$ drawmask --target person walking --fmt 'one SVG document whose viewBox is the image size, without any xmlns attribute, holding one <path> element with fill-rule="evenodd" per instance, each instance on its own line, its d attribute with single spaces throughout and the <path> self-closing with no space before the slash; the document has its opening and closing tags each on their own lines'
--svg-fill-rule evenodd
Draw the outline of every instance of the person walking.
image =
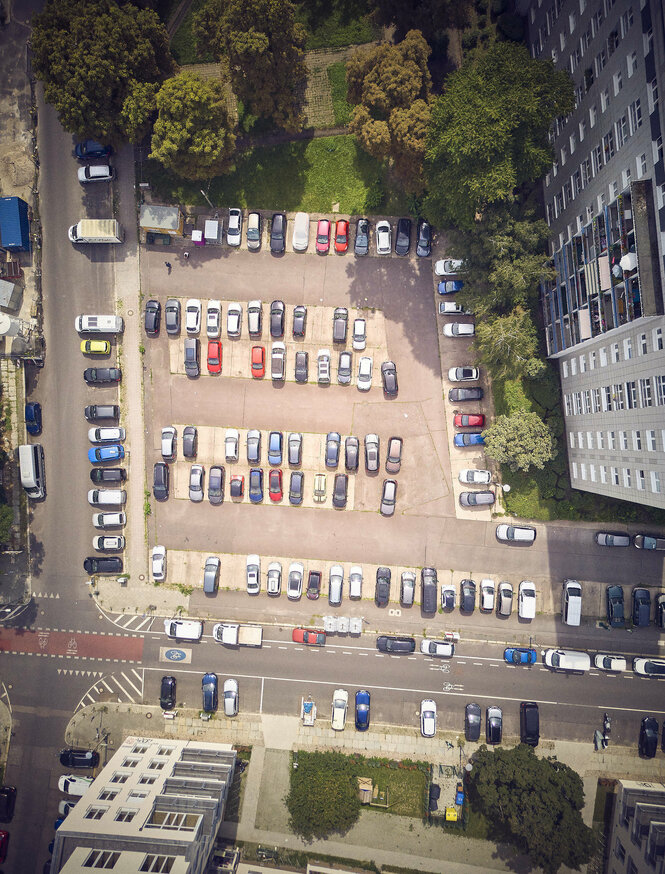
<svg viewBox="0 0 665 874">
<path fill-rule="evenodd" d="M 169 275 L 170 273 L 172 268 L 172 264 L 168 261 L 164 261 L 165 265 L 167 268 Z"/>
</svg>

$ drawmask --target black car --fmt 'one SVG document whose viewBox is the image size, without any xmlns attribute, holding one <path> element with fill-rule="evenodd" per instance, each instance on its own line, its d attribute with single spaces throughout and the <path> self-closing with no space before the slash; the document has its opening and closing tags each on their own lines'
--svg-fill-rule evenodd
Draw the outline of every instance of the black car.
<svg viewBox="0 0 665 874">
<path fill-rule="evenodd" d="M 496 706 L 491 706 L 486 709 L 486 742 L 493 745 L 501 743 L 502 735 L 502 709 Z"/>
<path fill-rule="evenodd" d="M 465 712 L 465 736 L 468 741 L 478 741 L 480 737 L 481 723 L 481 708 L 477 703 L 473 702 L 466 705 Z"/>
<path fill-rule="evenodd" d="M 333 507 L 340 509 L 345 508 L 347 503 L 348 481 L 348 476 L 345 474 L 335 474 L 332 501 Z"/>
<path fill-rule="evenodd" d="M 367 255 L 369 248 L 369 243 L 370 225 L 368 219 L 364 218 L 359 218 L 356 224 L 356 230 L 354 246 L 354 253 L 359 256 Z"/>
<path fill-rule="evenodd" d="M 149 299 L 146 304 L 144 318 L 144 322 L 146 334 L 151 337 L 155 337 L 159 334 L 161 315 L 161 305 L 159 301 L 153 299 Z"/>
<path fill-rule="evenodd" d="M 216 711 L 218 706 L 218 679 L 216 673 L 206 673 L 202 679 L 202 710 L 207 713 L 212 713 Z"/>
<path fill-rule="evenodd" d="M 388 604 L 390 595 L 391 575 L 390 569 L 386 567 L 379 567 L 376 572 L 375 595 L 375 604 L 379 607 L 384 607 Z"/>
<path fill-rule="evenodd" d="M 183 430 L 182 443 L 183 455 L 188 458 L 192 458 L 196 457 L 197 449 L 197 430 L 195 426 L 186 426 Z"/>
<path fill-rule="evenodd" d="M 124 482 L 126 479 L 126 470 L 122 468 L 111 468 L 95 468 L 90 471 L 90 479 L 94 484 L 113 483 Z"/>
<path fill-rule="evenodd" d="M 437 605 L 438 579 L 436 569 L 432 567 L 425 567 L 421 569 L 421 607 L 423 612 L 428 613 L 436 613 Z"/>
<path fill-rule="evenodd" d="M 304 305 L 299 305 L 294 308 L 293 325 L 293 334 L 294 338 L 302 338 L 305 336 L 307 315 L 307 309 Z"/>
<path fill-rule="evenodd" d="M 350 436 L 345 439 L 345 467 L 347 471 L 357 471 L 359 463 L 359 439 L 354 436 Z"/>
<path fill-rule="evenodd" d="M 395 240 L 395 254 L 402 256 L 406 256 L 409 252 L 410 248 L 411 220 L 406 218 L 400 218 L 397 224 L 397 228 Z"/>
<path fill-rule="evenodd" d="M 284 213 L 275 213 L 272 217 L 270 237 L 270 249 L 272 253 L 283 253 L 285 249 L 286 230 L 287 222 L 286 217 Z"/>
<path fill-rule="evenodd" d="M 113 150 L 111 146 L 101 144 L 94 140 L 90 139 L 76 144 L 74 153 L 76 158 L 82 161 L 85 160 L 106 158 L 112 154 Z"/>
<path fill-rule="evenodd" d="M 295 380 L 299 383 L 307 383 L 308 379 L 308 352 L 302 351 L 297 351 L 295 357 Z"/>
<path fill-rule="evenodd" d="M 284 302 L 280 300 L 276 300 L 271 303 L 270 310 L 270 335 L 274 338 L 281 338 L 284 334 L 285 310 Z"/>
<path fill-rule="evenodd" d="M 655 613 L 654 620 L 657 627 L 661 629 L 665 629 L 665 593 L 659 593 L 655 599 Z M 663 737 L 665 738 L 665 733 Z"/>
<path fill-rule="evenodd" d="M 393 361 L 388 361 L 381 364 L 381 374 L 384 394 L 388 397 L 396 397 L 398 393 L 398 384 L 396 366 Z"/>
<path fill-rule="evenodd" d="M 174 298 L 166 300 L 165 309 L 165 327 L 168 334 L 175 335 L 179 333 L 181 321 L 181 305 L 179 300 Z"/>
<path fill-rule="evenodd" d="M 634 627 L 645 627 L 649 626 L 650 622 L 651 600 L 650 593 L 647 589 L 635 587 L 632 591 L 632 618 Z"/>
<path fill-rule="evenodd" d="M 156 500 L 166 500 L 169 496 L 169 469 L 167 464 L 162 461 L 154 463 L 153 476 L 153 494 Z"/>
<path fill-rule="evenodd" d="M 83 376 L 87 384 L 101 384 L 119 382 L 121 379 L 121 370 L 115 367 L 107 368 L 93 368 L 85 369 Z"/>
<path fill-rule="evenodd" d="M 16 797 L 16 787 L 10 786 L 2 786 L 0 789 L 0 822 L 7 823 L 11 821 L 14 813 Z"/>
<path fill-rule="evenodd" d="M 538 745 L 539 739 L 539 713 L 538 704 L 534 702 L 520 702 L 520 734 L 521 742 L 534 747 Z"/>
<path fill-rule="evenodd" d="M 99 557 L 89 556 L 84 561 L 83 565 L 86 572 L 90 574 L 111 573 L 120 573 L 123 569 L 123 562 L 121 558 L 116 556 Z"/>
<path fill-rule="evenodd" d="M 96 767 L 99 763 L 99 755 L 96 751 L 81 749 L 68 748 L 62 750 L 59 755 L 60 764 L 66 768 L 91 768 Z"/>
<path fill-rule="evenodd" d="M 659 728 L 657 719 L 654 717 L 644 717 L 641 722 L 639 738 L 639 755 L 645 758 L 652 758 L 656 756 L 658 737 L 658 732 Z"/>
<path fill-rule="evenodd" d="M 225 475 L 224 468 L 218 465 L 210 466 L 208 477 L 208 494 L 209 502 L 213 505 L 219 505 L 223 502 L 224 484 Z"/>
<path fill-rule="evenodd" d="M 427 220 L 423 218 L 419 218 L 417 226 L 417 243 L 416 254 L 420 257 L 427 257 L 431 255 L 432 231 L 431 226 Z"/>
<path fill-rule="evenodd" d="M 160 705 L 163 710 L 171 710 L 175 707 L 176 701 L 176 678 L 172 676 L 164 676 L 161 681 L 160 692 Z"/>
<path fill-rule="evenodd" d="M 606 590 L 607 613 L 608 621 L 611 627 L 623 627 L 625 623 L 624 608 L 624 596 L 622 586 L 608 586 Z"/>
<path fill-rule="evenodd" d="M 320 594 L 322 576 L 320 571 L 309 571 L 306 591 L 306 595 L 308 599 L 314 600 L 318 599 Z"/>
<path fill-rule="evenodd" d="M 30 434 L 34 436 L 41 434 L 42 430 L 42 409 L 40 403 L 36 402 L 30 402 L 25 405 L 25 415 L 26 431 Z"/>
<path fill-rule="evenodd" d="M 302 504 L 304 485 L 304 473 L 301 471 L 293 471 L 290 476 L 289 497 L 290 504 L 297 506 Z"/>
<path fill-rule="evenodd" d="M 86 419 L 91 422 L 94 422 L 107 419 L 118 420 L 120 415 L 120 407 L 117 405 L 89 405 L 84 408 L 84 414 Z"/>
<path fill-rule="evenodd" d="M 463 579 L 460 584 L 460 611 L 470 613 L 474 611 L 475 607 L 476 589 L 476 585 L 474 581 L 469 579 Z"/>
<path fill-rule="evenodd" d="M 337 468 L 339 461 L 341 438 L 339 432 L 330 432 L 327 434 L 325 454 L 325 466 L 330 469 L 333 469 Z"/>
<path fill-rule="evenodd" d="M 484 395 L 484 390 L 481 388 L 454 388 L 449 390 L 449 401 L 452 402 L 477 401 L 482 399 Z"/>
<path fill-rule="evenodd" d="M 377 649 L 382 652 L 401 654 L 409 654 L 414 652 L 416 647 L 415 639 L 411 637 L 399 637 L 382 635 L 377 638 L 376 643 Z"/>
</svg>

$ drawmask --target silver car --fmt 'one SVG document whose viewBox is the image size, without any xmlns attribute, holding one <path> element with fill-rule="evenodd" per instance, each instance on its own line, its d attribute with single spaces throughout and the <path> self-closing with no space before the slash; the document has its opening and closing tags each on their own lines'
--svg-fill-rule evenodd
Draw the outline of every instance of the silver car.
<svg viewBox="0 0 665 874">
<path fill-rule="evenodd" d="M 272 344 L 271 353 L 271 379 L 277 381 L 282 381 L 285 379 L 286 365 L 286 347 L 284 343 L 280 341 L 276 341 Z"/>
<path fill-rule="evenodd" d="M 262 304 L 260 300 L 253 300 L 248 303 L 247 308 L 247 317 L 248 331 L 251 338 L 257 338 L 261 336 L 262 328 Z"/>
<path fill-rule="evenodd" d="M 334 565 L 330 568 L 329 575 L 329 593 L 328 598 L 330 606 L 339 606 L 342 601 L 343 580 L 344 574 L 343 568 L 338 565 Z"/>
<path fill-rule="evenodd" d="M 256 554 L 251 554 L 247 556 L 246 565 L 246 586 L 248 594 L 259 594 L 260 590 L 260 557 Z"/>
<path fill-rule="evenodd" d="M 203 499 L 204 487 L 204 467 L 200 464 L 193 464 L 190 469 L 189 488 L 189 499 L 193 502 L 201 502 Z"/>
<path fill-rule="evenodd" d="M 267 578 L 267 594 L 273 596 L 279 596 L 281 592 L 281 585 L 282 567 L 280 562 L 272 562 L 268 565 Z"/>
<path fill-rule="evenodd" d="M 458 477 L 460 483 L 474 485 L 490 485 L 492 478 L 492 474 L 489 470 L 469 469 L 464 469 L 459 472 Z"/>
<path fill-rule="evenodd" d="M 367 472 L 375 472 L 379 470 L 380 458 L 379 460 L 380 450 L 380 440 L 378 435 L 374 434 L 369 434 L 364 437 L 365 453 L 365 466 Z"/>
<path fill-rule="evenodd" d="M 249 250 L 256 251 L 260 249 L 261 245 L 262 224 L 261 215 L 257 212 L 251 212 L 248 217 L 246 239 L 247 237 L 247 247 Z"/>
<path fill-rule="evenodd" d="M 372 385 L 373 359 L 368 356 L 363 356 L 360 360 L 358 368 L 357 381 L 357 388 L 361 391 L 369 391 Z"/>
<path fill-rule="evenodd" d="M 413 606 L 415 593 L 416 581 L 416 574 L 411 571 L 403 571 L 401 575 L 400 592 L 400 602 L 402 606 L 407 607 Z"/>
<path fill-rule="evenodd" d="M 223 703 L 225 716 L 230 717 L 237 715 L 239 707 L 238 681 L 232 678 L 228 678 L 224 683 L 223 688 Z"/>
<path fill-rule="evenodd" d="M 239 433 L 237 429 L 227 429 L 225 436 L 225 457 L 227 462 L 234 462 L 238 460 L 239 437 Z"/>
<path fill-rule="evenodd" d="M 299 600 L 302 594 L 304 571 L 303 563 L 295 562 L 290 565 L 288 574 L 287 587 L 287 597 L 291 600 Z"/>
<path fill-rule="evenodd" d="M 495 501 L 495 492 L 489 491 L 461 492 L 459 498 L 460 505 L 464 507 L 489 506 L 493 505 Z"/>
<path fill-rule="evenodd" d="M 247 431 L 246 444 L 247 464 L 254 465 L 259 465 L 261 457 L 261 432 L 256 429 L 251 429 Z"/>
<path fill-rule="evenodd" d="M 330 384 L 330 349 L 319 349 L 317 359 L 317 378 L 319 384 Z"/>
<path fill-rule="evenodd" d="M 339 355 L 337 374 L 337 380 L 339 384 L 344 385 L 350 384 L 352 373 L 352 356 L 350 352 L 346 351 L 342 351 Z"/>
<path fill-rule="evenodd" d="M 394 513 L 396 500 L 397 486 L 397 481 L 392 479 L 385 479 L 383 485 L 383 489 L 380 507 L 380 513 L 384 516 L 392 516 Z"/>
<path fill-rule="evenodd" d="M 292 466 L 298 466 L 301 464 L 302 454 L 302 447 L 303 439 L 302 434 L 294 432 L 289 434 L 288 439 L 288 463 Z"/>
</svg>

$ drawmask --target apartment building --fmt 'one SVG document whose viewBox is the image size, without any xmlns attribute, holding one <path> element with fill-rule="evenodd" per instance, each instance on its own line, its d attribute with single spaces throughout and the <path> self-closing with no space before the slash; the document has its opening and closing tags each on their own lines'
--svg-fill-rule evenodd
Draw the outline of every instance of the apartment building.
<svg viewBox="0 0 665 874">
<path fill-rule="evenodd" d="M 665 870 L 665 785 L 661 782 L 642 782 L 619 780 L 608 849 L 607 874 L 663 874 Z"/>
<path fill-rule="evenodd" d="M 129 872 L 152 872 L 156 874 L 202 874 L 208 862 L 220 824 L 223 820 L 226 802 L 234 773 L 236 754 L 231 745 L 145 737 L 128 737 L 68 815 L 56 833 L 51 871 L 71 874 L 99 869 L 125 874 Z"/>
<path fill-rule="evenodd" d="M 551 58 L 557 67 L 569 71 L 575 87 L 575 107 L 568 117 L 556 119 L 549 134 L 555 158 L 544 180 L 543 192 L 555 278 L 541 283 L 541 302 L 548 356 L 559 360 L 571 482 L 575 488 L 657 507 L 665 507 L 665 412 L 665 356 L 662 343 L 665 320 L 665 173 L 663 137 L 665 130 L 665 26 L 662 0 L 522 0 L 517 7 L 527 18 L 529 47 L 534 58 Z"/>
</svg>

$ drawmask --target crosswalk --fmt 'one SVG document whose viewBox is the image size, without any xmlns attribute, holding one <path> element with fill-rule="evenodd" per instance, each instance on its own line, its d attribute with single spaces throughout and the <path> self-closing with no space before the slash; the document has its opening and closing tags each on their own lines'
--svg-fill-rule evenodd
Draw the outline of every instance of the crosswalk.
<svg viewBox="0 0 665 874">
<path fill-rule="evenodd" d="M 65 674 L 97 677 L 77 705 L 75 712 L 93 703 L 109 701 L 116 703 L 143 703 L 145 669 L 137 669 L 133 668 L 126 671 L 112 674 L 105 674 L 101 672 L 69 670 L 64 670 L 57 672 Z"/>
<path fill-rule="evenodd" d="M 119 614 L 114 616 L 106 613 L 104 614 L 112 623 L 118 627 L 135 632 L 141 632 L 145 633 L 150 631 L 154 622 L 156 617 L 151 614 Z"/>
</svg>

